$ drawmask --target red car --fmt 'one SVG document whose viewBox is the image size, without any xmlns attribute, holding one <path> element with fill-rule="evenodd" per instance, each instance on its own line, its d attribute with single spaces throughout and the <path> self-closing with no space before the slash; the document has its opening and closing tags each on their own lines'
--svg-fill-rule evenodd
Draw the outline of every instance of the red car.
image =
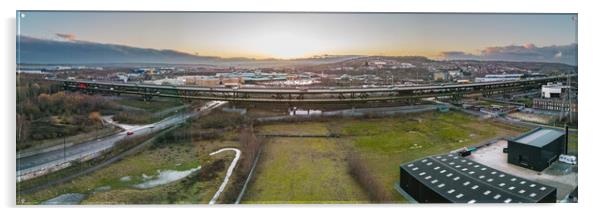
<svg viewBox="0 0 602 216">
<path fill-rule="evenodd" d="M 130 136 L 128 135 L 132 135 L 135 133 L 131 131 L 129 131 L 125 134 L 127 135 Z"/>
</svg>

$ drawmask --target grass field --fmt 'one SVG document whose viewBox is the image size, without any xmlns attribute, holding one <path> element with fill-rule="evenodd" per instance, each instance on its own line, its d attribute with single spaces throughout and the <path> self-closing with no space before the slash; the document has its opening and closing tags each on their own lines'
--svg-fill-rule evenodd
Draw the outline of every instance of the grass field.
<svg viewBox="0 0 602 216">
<path fill-rule="evenodd" d="M 307 138 L 273 137 L 266 139 L 264 149 L 254 175 L 242 203 L 371 203 L 370 188 L 360 184 L 350 173 L 349 159 L 351 154 L 359 156 L 379 185 L 383 186 L 389 194 L 390 202 L 404 202 L 403 198 L 392 188 L 399 177 L 399 165 L 428 155 L 445 153 L 459 148 L 476 144 L 495 137 L 517 135 L 528 130 L 487 120 L 483 120 L 460 112 L 429 112 L 385 118 L 363 119 L 333 119 L 321 122 L 292 122 L 272 123 L 256 126 L 255 130 L 257 134 L 310 135 L 339 134 L 337 138 Z M 91 174 L 42 191 L 17 197 L 17 203 L 35 204 L 65 193 L 80 193 L 87 194 L 83 204 L 155 204 L 178 203 L 207 203 L 225 176 L 225 167 L 216 168 L 213 175 L 207 176 L 202 167 L 195 177 L 148 189 L 133 189 L 131 185 L 142 181 L 142 174 L 152 174 L 159 170 L 185 170 L 202 165 L 204 168 L 221 160 L 226 161 L 226 168 L 234 156 L 230 154 L 222 154 L 210 157 L 209 153 L 224 147 L 239 147 L 237 130 L 230 130 L 225 132 L 223 137 L 212 141 L 205 140 L 196 142 L 170 143 L 167 147 L 146 150 Z M 571 145 L 576 150 L 576 134 L 571 136 Z M 125 176 L 132 176 L 131 182 L 124 182 L 119 180 Z M 110 187 L 109 191 L 98 191 L 99 187 Z"/>
<path fill-rule="evenodd" d="M 575 134 L 570 134 L 569 136 L 568 149 L 568 153 L 574 155 L 578 155 L 578 134 L 574 133 Z"/>
<path fill-rule="evenodd" d="M 396 197 L 399 202 L 404 200 L 393 188 L 393 184 L 399 179 L 399 165 L 428 155 L 439 154 L 467 146 L 473 145 L 498 136 L 514 136 L 528 130 L 521 128 L 511 129 L 505 126 L 501 127 L 496 123 L 489 121 L 483 121 L 471 116 L 457 112 L 443 113 L 432 112 L 412 116 L 393 118 L 385 120 L 375 120 L 351 121 L 341 125 L 347 125 L 342 127 L 342 133 L 353 137 L 345 137 L 361 155 L 383 184 L 391 189 L 392 196 Z"/>
<path fill-rule="evenodd" d="M 298 124 L 292 123 L 284 124 L 280 123 L 263 125 L 259 128 L 258 133 L 261 134 L 271 134 L 294 135 L 328 135 L 329 133 L 328 125 L 320 122 L 306 122 Z"/>
<path fill-rule="evenodd" d="M 246 193 L 242 203 L 358 203 L 368 201 L 367 196 L 348 173 L 345 158 L 345 148 L 335 143 L 332 139 L 312 138 L 274 138 L 269 140 L 265 147 L 261 162 L 258 165 L 256 177 L 253 184 Z"/>
<path fill-rule="evenodd" d="M 225 174 L 225 168 L 220 170 L 212 178 L 199 181 L 192 179 L 188 182 L 183 180 L 148 189 L 135 189 L 130 186 L 142 182 L 142 174 L 151 175 L 156 174 L 158 170 L 187 170 L 202 165 L 203 167 L 217 160 L 224 159 L 228 166 L 234 155 L 230 154 L 224 154 L 209 156 L 210 153 L 223 147 L 238 147 L 238 141 L 216 140 L 214 141 L 201 141 L 193 143 L 184 143 L 174 144 L 168 147 L 153 149 L 149 149 L 118 162 L 91 174 L 74 179 L 70 182 L 30 194 L 18 196 L 17 201 L 21 204 L 36 204 L 65 193 L 82 193 L 87 195 L 86 199 L 81 203 L 86 204 L 143 204 L 188 203 L 207 203 L 213 195 L 221 183 Z M 109 191 L 97 191 L 98 188 L 110 186 Z M 126 182 L 119 180 L 125 176 L 130 176 L 131 180 Z"/>
<path fill-rule="evenodd" d="M 473 145 L 498 136 L 513 136 L 528 130 L 524 128 L 516 128 L 487 120 L 483 120 L 458 112 L 439 113 L 433 112 L 396 117 L 373 119 L 341 119 L 324 122 L 280 123 L 257 127 L 259 131 L 266 133 L 284 132 L 294 134 L 335 133 L 340 134 L 340 138 L 314 138 L 310 139 L 294 138 L 271 138 L 260 161 L 255 178 L 244 199 L 246 203 L 268 202 L 289 203 L 370 202 L 365 192 L 348 173 L 345 152 L 352 151 L 357 152 L 378 180 L 391 194 L 392 202 L 404 202 L 403 198 L 392 188 L 399 177 L 399 164 L 430 155 L 443 153 L 463 147 Z"/>
<path fill-rule="evenodd" d="M 166 109 L 183 105 L 180 100 L 176 99 L 168 98 L 153 99 L 152 101 L 144 101 L 138 98 L 128 98 L 124 99 L 115 100 L 118 104 L 144 110 L 145 111 L 153 113 L 162 111 Z"/>
</svg>

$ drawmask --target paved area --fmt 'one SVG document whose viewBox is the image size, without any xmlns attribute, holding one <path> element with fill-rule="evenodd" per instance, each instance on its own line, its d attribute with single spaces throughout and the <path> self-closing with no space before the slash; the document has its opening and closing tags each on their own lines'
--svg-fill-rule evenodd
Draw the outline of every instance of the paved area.
<svg viewBox="0 0 602 216">
<path fill-rule="evenodd" d="M 209 204 L 216 204 L 217 200 L 222 192 L 223 192 L 225 188 L 228 183 L 229 179 L 232 174 L 235 167 L 240 157 L 241 152 L 239 149 L 235 148 L 224 148 L 210 154 L 210 156 L 226 151 L 234 151 L 235 153 L 235 157 L 232 161 L 228 169 L 225 177 L 223 182 L 220 186 L 218 190 L 210 201 Z"/>
<path fill-rule="evenodd" d="M 466 158 L 468 158 L 493 168 L 527 179 L 552 186 L 557 188 L 557 200 L 563 200 L 573 189 L 577 187 L 577 175 L 577 165 L 569 165 L 557 161 L 549 167 L 543 171 L 539 172 L 514 165 L 507 163 L 507 154 L 503 152 L 503 148 L 507 147 L 507 140 L 501 140 L 493 144 L 481 148 Z"/>
<path fill-rule="evenodd" d="M 17 181 L 23 180 L 27 176 L 55 167 L 61 166 L 70 162 L 99 154 L 108 149 L 112 148 L 116 142 L 126 137 L 130 137 L 141 136 L 147 134 L 151 134 L 161 130 L 183 122 L 187 119 L 198 114 L 200 112 L 210 110 L 222 105 L 226 102 L 220 101 L 213 101 L 208 103 L 196 112 L 183 113 L 168 117 L 161 121 L 156 123 L 145 125 L 134 125 L 116 124 L 121 127 L 127 130 L 101 139 L 89 141 L 84 143 L 35 155 L 19 158 L 17 161 Z M 127 131 L 134 132 L 134 135 L 127 135 Z M 108 121 L 114 124 L 114 122 Z"/>
</svg>

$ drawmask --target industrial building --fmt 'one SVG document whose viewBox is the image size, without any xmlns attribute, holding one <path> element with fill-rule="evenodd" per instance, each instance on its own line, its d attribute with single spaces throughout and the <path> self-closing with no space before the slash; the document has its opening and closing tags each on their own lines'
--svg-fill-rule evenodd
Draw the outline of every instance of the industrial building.
<svg viewBox="0 0 602 216">
<path fill-rule="evenodd" d="M 445 81 L 449 79 L 449 74 L 446 72 L 435 72 L 433 75 L 433 80 L 438 81 Z"/>
<path fill-rule="evenodd" d="M 572 112 L 573 114 L 577 113 L 577 98 L 576 91 L 570 91 L 570 86 L 559 83 L 550 83 L 542 85 L 541 92 L 541 98 L 533 98 L 533 108 L 537 109 L 553 111 L 562 112 Z M 566 97 L 570 95 L 570 99 Z"/>
<path fill-rule="evenodd" d="M 556 188 L 511 175 L 451 153 L 442 155 L 431 156 L 400 165 L 400 178 L 399 187 L 401 193 L 408 199 L 423 203 L 551 203 L 556 202 Z"/>
<path fill-rule="evenodd" d="M 508 163 L 509 163 L 537 171 L 541 171 L 548 167 L 552 163 L 558 159 L 559 155 L 564 153 L 566 149 L 565 141 L 565 133 L 559 130 L 544 128 L 537 128 L 526 133 L 520 136 L 508 141 L 507 154 L 508 152 Z"/>
<path fill-rule="evenodd" d="M 475 78 L 475 82 L 490 82 L 509 81 L 516 81 L 525 78 L 525 75 L 523 74 L 488 74 L 484 76 L 486 77 L 477 77 Z"/>
<path fill-rule="evenodd" d="M 539 109 L 544 110 L 562 112 L 568 112 L 577 113 L 578 111 L 578 104 L 576 99 L 573 99 L 569 104 L 569 101 L 556 98 L 534 98 L 533 101 L 532 107 L 535 109 Z"/>
<path fill-rule="evenodd" d="M 185 82 L 186 85 L 190 85 L 207 86 L 211 87 L 218 86 L 238 86 L 245 83 L 245 81 L 243 77 L 232 77 L 212 76 L 185 76 L 187 77 L 182 77 L 180 78 L 184 78 Z"/>
<path fill-rule="evenodd" d="M 541 97 L 544 98 L 561 98 L 566 95 L 570 87 L 571 86 L 565 85 L 561 83 L 549 83 L 546 85 L 542 85 L 541 93 Z"/>
</svg>

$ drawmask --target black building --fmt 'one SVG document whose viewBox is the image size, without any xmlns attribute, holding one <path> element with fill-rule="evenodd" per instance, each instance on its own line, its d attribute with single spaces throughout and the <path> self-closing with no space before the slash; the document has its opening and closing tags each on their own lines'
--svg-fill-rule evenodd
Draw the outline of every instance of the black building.
<svg viewBox="0 0 602 216">
<path fill-rule="evenodd" d="M 509 163 L 537 171 L 541 171 L 548 167 L 553 162 L 558 159 L 559 155 L 565 152 L 565 133 L 559 130 L 543 128 L 537 128 L 509 141 L 507 150 L 508 154 L 508 163 Z"/>
<path fill-rule="evenodd" d="M 551 203 L 556 202 L 556 188 L 517 177 L 500 171 L 468 159 L 460 157 L 455 154 L 447 154 L 443 155 L 431 156 L 408 163 L 400 165 L 400 179 L 399 186 L 402 190 L 402 195 L 408 195 L 412 197 L 405 197 L 421 203 Z"/>
</svg>

